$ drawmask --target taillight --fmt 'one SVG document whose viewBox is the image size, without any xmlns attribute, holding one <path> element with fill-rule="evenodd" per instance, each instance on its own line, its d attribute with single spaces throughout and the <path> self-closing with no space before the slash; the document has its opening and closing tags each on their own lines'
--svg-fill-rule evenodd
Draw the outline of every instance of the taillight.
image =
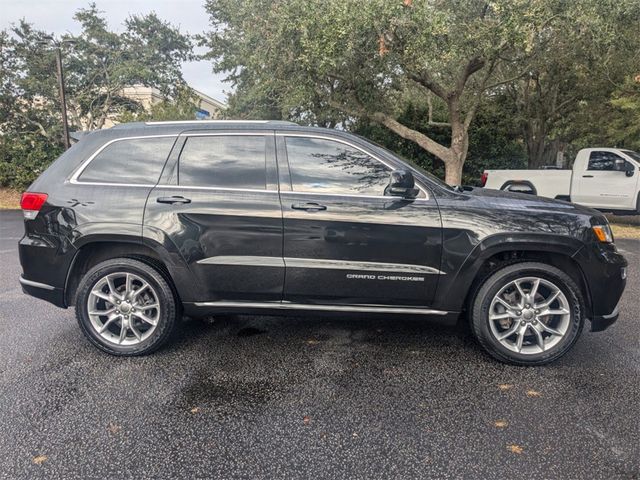
<svg viewBox="0 0 640 480">
<path fill-rule="evenodd" d="M 20 204 L 23 211 L 24 217 L 26 219 L 34 219 L 37 215 L 41 208 L 48 198 L 48 194 L 40 193 L 24 192 L 22 195 Z"/>
<path fill-rule="evenodd" d="M 485 186 L 488 179 L 488 172 L 486 171 L 484 171 L 481 176 L 481 183 L 483 187 Z"/>
</svg>

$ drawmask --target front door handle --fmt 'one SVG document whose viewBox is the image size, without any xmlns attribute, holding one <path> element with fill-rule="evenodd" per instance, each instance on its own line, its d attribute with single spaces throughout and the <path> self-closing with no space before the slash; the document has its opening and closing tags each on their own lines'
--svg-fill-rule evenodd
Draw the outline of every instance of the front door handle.
<svg viewBox="0 0 640 480">
<path fill-rule="evenodd" d="M 583 178 L 593 178 L 593 175 L 583 175 Z"/>
<path fill-rule="evenodd" d="M 181 196 L 172 196 L 168 197 L 158 197 L 157 199 L 157 203 L 174 204 L 186 204 L 191 203 L 191 199 L 185 198 Z"/>
<path fill-rule="evenodd" d="M 313 202 L 309 202 L 307 203 L 293 204 L 292 203 L 291 208 L 296 210 L 315 211 L 322 211 L 327 209 L 327 207 L 323 205 Z"/>
</svg>

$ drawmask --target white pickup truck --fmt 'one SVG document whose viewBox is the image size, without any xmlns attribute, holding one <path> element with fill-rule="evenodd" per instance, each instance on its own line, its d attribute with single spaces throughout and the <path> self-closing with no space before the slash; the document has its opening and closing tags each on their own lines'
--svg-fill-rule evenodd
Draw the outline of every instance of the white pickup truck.
<svg viewBox="0 0 640 480">
<path fill-rule="evenodd" d="M 516 192 L 520 192 L 569 201 L 604 211 L 625 214 L 640 214 L 640 154 L 626 149 L 606 148 L 590 148 L 580 150 L 577 155 L 572 170 L 543 169 L 539 170 L 485 170 L 482 176 L 482 185 L 487 188 Z"/>
</svg>

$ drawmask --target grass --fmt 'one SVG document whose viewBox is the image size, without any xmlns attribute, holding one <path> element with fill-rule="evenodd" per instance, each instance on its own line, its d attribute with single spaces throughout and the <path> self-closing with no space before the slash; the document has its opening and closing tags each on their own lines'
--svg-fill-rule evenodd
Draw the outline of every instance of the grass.
<svg viewBox="0 0 640 480">
<path fill-rule="evenodd" d="M 617 223 L 611 223 L 612 230 L 615 238 L 640 239 L 640 225 L 636 225 Z"/>
<path fill-rule="evenodd" d="M 0 188 L 0 209 L 20 209 L 20 203 L 21 193 L 18 191 L 6 188 Z"/>
</svg>

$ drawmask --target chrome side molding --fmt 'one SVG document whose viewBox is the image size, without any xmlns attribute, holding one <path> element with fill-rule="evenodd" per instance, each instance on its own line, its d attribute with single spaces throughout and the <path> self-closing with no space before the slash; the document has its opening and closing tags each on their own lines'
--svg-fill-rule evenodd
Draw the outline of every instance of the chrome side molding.
<svg viewBox="0 0 640 480">
<path fill-rule="evenodd" d="M 331 311 L 340 312 L 386 313 L 394 313 L 428 315 L 446 315 L 450 312 L 438 310 L 416 307 L 401 306 L 397 307 L 393 306 L 369 305 L 328 305 L 306 304 L 283 302 L 246 302 L 224 301 L 216 301 L 212 302 L 195 302 L 194 305 L 198 307 L 237 308 L 251 308 L 266 309 L 289 310 Z"/>
<path fill-rule="evenodd" d="M 198 264 L 223 265 L 267 267 L 282 267 L 318 269 L 350 270 L 401 273 L 424 274 L 444 274 L 439 270 L 429 266 L 409 264 L 403 264 L 380 262 L 359 261 L 330 259 L 322 259 L 264 256 L 212 256 L 197 261 Z"/>
</svg>

